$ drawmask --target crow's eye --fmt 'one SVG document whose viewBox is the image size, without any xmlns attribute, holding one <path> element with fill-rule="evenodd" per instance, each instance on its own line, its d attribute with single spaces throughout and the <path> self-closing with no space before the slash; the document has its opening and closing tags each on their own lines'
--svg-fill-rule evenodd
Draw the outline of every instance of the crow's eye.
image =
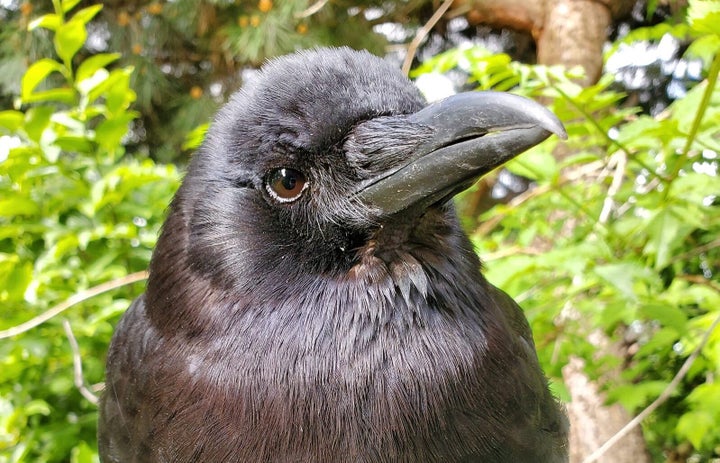
<svg viewBox="0 0 720 463">
<path fill-rule="evenodd" d="M 269 194 L 277 201 L 283 203 L 291 202 L 297 200 L 304 192 L 308 184 L 303 173 L 297 170 L 289 168 L 281 168 L 273 171 L 267 177 L 265 186 Z"/>
</svg>

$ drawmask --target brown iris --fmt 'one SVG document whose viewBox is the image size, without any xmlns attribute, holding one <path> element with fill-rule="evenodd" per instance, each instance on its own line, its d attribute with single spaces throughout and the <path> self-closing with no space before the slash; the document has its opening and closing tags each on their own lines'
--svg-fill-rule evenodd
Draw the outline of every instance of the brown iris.
<svg viewBox="0 0 720 463">
<path fill-rule="evenodd" d="M 276 200 L 283 203 L 291 202 L 297 200 L 303 193 L 307 186 L 307 182 L 303 173 L 297 170 L 290 168 L 280 168 L 271 172 L 267 178 L 266 184 L 266 188 L 269 194 Z"/>
</svg>

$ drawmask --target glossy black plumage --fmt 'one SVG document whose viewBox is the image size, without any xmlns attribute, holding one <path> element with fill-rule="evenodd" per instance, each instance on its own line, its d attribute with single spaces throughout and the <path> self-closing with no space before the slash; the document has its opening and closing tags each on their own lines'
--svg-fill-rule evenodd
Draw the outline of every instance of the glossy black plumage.
<svg viewBox="0 0 720 463">
<path fill-rule="evenodd" d="M 404 116 L 418 113 L 426 104 L 415 88 L 389 64 L 369 54 L 345 49 L 324 49 L 283 57 L 266 65 L 259 78 L 237 93 L 218 115 L 174 200 L 153 256 L 147 292 L 132 304 L 116 329 L 107 360 L 107 383 L 100 410 L 99 445 L 103 462 L 566 462 L 566 419 L 551 394 L 537 360 L 529 326 L 516 302 L 482 278 L 481 266 L 447 199 L 457 191 L 452 185 L 429 204 L 418 202 L 387 215 L 366 186 L 389 175 L 438 135 L 431 124 L 407 124 Z M 298 201 L 278 204 L 265 184 L 270 172 L 287 166 L 304 173 L 309 185 Z"/>
</svg>

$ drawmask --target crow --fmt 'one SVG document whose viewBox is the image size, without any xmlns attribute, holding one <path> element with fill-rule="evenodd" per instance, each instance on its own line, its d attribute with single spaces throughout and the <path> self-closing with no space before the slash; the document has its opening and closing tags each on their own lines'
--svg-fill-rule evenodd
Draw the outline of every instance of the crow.
<svg viewBox="0 0 720 463">
<path fill-rule="evenodd" d="M 367 52 L 336 48 L 304 51 L 272 60 L 218 112 L 172 203 L 152 257 L 146 292 L 131 304 L 116 328 L 107 357 L 106 389 L 100 404 L 98 439 L 102 462 L 567 462 L 567 421 L 540 368 L 529 326 L 517 303 L 482 277 L 480 262 L 455 213 L 451 199 L 483 175 L 553 134 L 566 136 L 562 125 L 547 109 L 525 98 L 500 92 L 468 92 L 428 105 L 417 89 L 393 65 Z"/>
</svg>

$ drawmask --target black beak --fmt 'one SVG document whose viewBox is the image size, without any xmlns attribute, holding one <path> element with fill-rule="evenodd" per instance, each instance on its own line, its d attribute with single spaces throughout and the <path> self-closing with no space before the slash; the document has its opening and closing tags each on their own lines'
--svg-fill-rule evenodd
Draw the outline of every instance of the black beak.
<svg viewBox="0 0 720 463">
<path fill-rule="evenodd" d="M 415 143 L 412 154 L 392 168 L 364 182 L 356 193 L 356 199 L 375 209 L 380 216 L 387 216 L 411 208 L 425 208 L 444 201 L 472 185 L 477 179 L 547 138 L 554 133 L 563 139 L 567 137 L 564 127 L 554 114 L 534 101 L 513 94 L 496 92 L 469 92 L 455 95 L 430 105 L 416 113 L 397 117 L 402 119 L 402 124 L 429 129 L 430 135 Z M 394 135 L 397 145 L 413 145 L 412 141 L 400 140 Z M 408 135 L 418 130 L 407 130 Z"/>
</svg>

